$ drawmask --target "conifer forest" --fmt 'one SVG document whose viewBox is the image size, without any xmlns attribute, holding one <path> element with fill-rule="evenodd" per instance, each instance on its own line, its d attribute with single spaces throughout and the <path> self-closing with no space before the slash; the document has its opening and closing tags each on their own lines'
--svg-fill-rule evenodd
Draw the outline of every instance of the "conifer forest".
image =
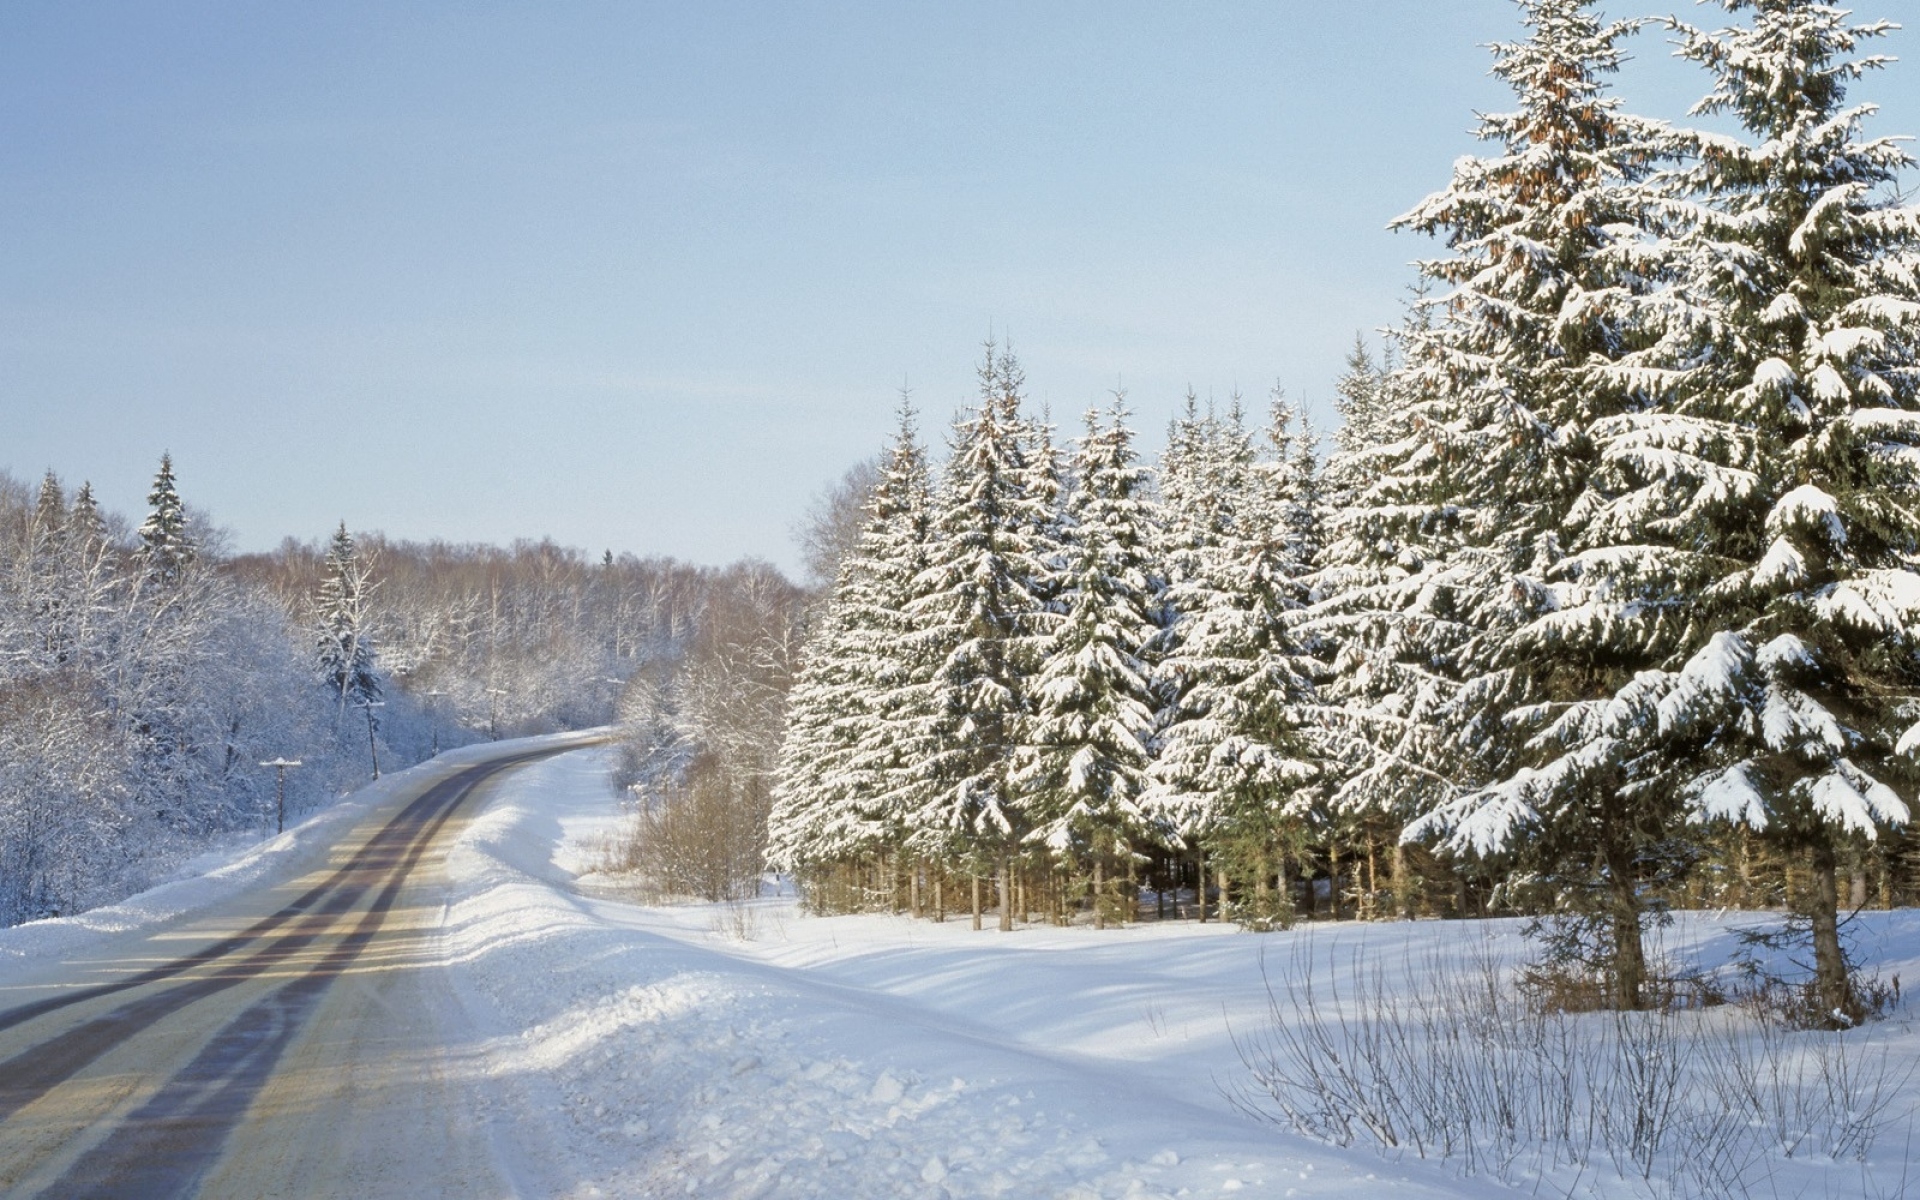
<svg viewBox="0 0 1920 1200">
<path fill-rule="evenodd" d="M 0 1194 L 43 1197 L 694 1196 L 749 1200 L 1556 1196 L 1612 1200 L 1908 1196 L 1920 1178 L 1920 1010 L 1901 990 L 1920 964 L 1920 160 L 1896 124 L 1899 26 L 1822 0 L 1702 0 L 1667 18 L 1593 0 L 1261 6 L 800 4 L 533 6 L 461 11 L 348 2 L 251 8 L 234 29 L 169 11 L 193 69 L 151 50 L 139 7 L 0 10 L 0 60 L 48 59 L 31 177 L 47 301 L 0 278 L 8 341 L 76 381 L 20 425 L 55 448 L 99 437 L 79 412 L 127 368 L 159 381 L 134 449 L 0 476 Z M 1279 64 L 1360 43 L 1407 78 L 1280 80 L 1254 116 L 1241 70 L 1189 114 L 1123 66 L 1197 62 L 1232 39 Z M 1462 158 L 1405 110 L 1457 64 L 1426 35 L 1488 18 L 1505 21 Z M 1326 212 L 1334 194 L 1414 262 L 1330 272 L 1360 242 L 1268 213 Z M 1077 190 L 1205 159 L 1206 170 L 1102 225 Z M 1249 337 L 1283 382 L 1210 392 L 1185 372 Z M 937 320 L 958 339 L 941 387 L 885 361 Z M 388 532 L 556 530 L 595 546 L 388 536 Z M 134 61 L 173 108 L 132 131 Z M 284 495 L 254 482 L 285 464 L 260 430 L 301 431 Z M 1418 186 L 1328 190 L 1374 158 Z M 1208 224 L 1253 198 L 1272 245 Z M 161 299 L 95 319 L 100 295 L 139 284 Z M 985 26 L 1008 60 L 984 71 L 959 25 Z M 200 382 L 265 395 L 176 411 Z M 79 149 L 49 112 L 71 102 L 93 114 Z M 1136 133 L 1193 157 L 1125 156 Z M 115 225 L 93 259 L 64 240 Z M 1035 311 L 1082 306 L 1028 341 Z M 387 89 L 355 111 L 343 79 Z M 1017 270 L 979 250 L 1003 229 Z"/>
<path fill-rule="evenodd" d="M 1313 917 L 1532 914 L 1555 964 L 1585 979 L 1601 1005 L 1635 1009 L 1656 999 L 1643 938 L 1670 908 L 1786 908 L 1816 967 L 1811 1010 L 1844 1025 L 1866 1013 L 1837 929 L 1846 911 L 1920 901 L 1920 860 L 1908 829 L 1920 734 L 1920 217 L 1899 191 L 1905 143 L 1869 133 L 1875 40 L 1890 29 L 1821 4 L 1768 0 L 1726 6 L 1746 22 L 1715 33 L 1674 25 L 1707 90 L 1695 115 L 1737 123 L 1738 134 L 1689 129 L 1639 117 L 1609 86 L 1640 19 L 1608 22 L 1579 0 L 1525 0 L 1526 38 L 1493 50 L 1512 108 L 1479 119 L 1483 151 L 1394 224 L 1431 240 L 1403 317 L 1380 345 L 1359 338 L 1338 387 L 1339 427 L 1313 430 L 1285 395 L 1183 404 L 1156 468 L 1141 462 L 1124 395 L 1062 431 L 1027 403 L 1013 350 L 987 345 L 977 398 L 930 440 L 904 403 L 860 532 L 809 635 L 792 693 L 771 813 L 770 852 L 821 910 L 880 908 L 1106 923 L 1172 904 L 1260 929 Z"/>
<path fill-rule="evenodd" d="M 1728 28 L 1603 17 L 1589 0 L 1519 0 L 1524 36 L 1492 49 L 1512 105 L 1477 119 L 1481 150 L 1393 224 L 1423 251 L 1397 323 L 1354 340 L 1327 429 L 1283 393 L 1177 401 L 1157 457 L 1137 445 L 1144 400 L 1118 392 L 1074 420 L 1036 408 L 1012 345 L 989 340 L 978 358 L 978 394 L 934 423 L 903 393 L 893 440 L 827 495 L 802 532 L 815 580 L 797 584 L 759 561 L 718 569 L 521 542 L 509 548 L 404 542 L 348 531 L 237 555 L 161 460 L 144 515 L 122 519 L 56 473 L 0 487 L 0 923 L 80 912 L 162 879 L 204 848 L 281 822 L 270 759 L 295 759 L 284 802 L 296 816 L 387 770 L 476 739 L 618 724 L 622 780 L 655 833 L 717 856 L 698 870 L 656 860 L 675 890 L 726 899 L 781 871 L 813 910 L 1097 926 L 1183 916 L 1269 930 L 1319 918 L 1534 917 L 1545 961 L 1610 1008 L 1641 1009 L 1667 993 L 1644 942 L 1674 908 L 1782 909 L 1814 967 L 1806 998 L 1814 1023 L 1852 1024 L 1877 1006 L 1841 935 L 1849 911 L 1920 903 L 1920 848 L 1909 827 L 1920 767 L 1920 215 L 1901 190 L 1909 143 L 1873 130 L 1876 42 L 1894 27 L 1808 0 L 1725 0 Z M 1639 116 L 1612 87 L 1629 39 L 1652 25 L 1698 69 L 1700 129 Z"/>
</svg>

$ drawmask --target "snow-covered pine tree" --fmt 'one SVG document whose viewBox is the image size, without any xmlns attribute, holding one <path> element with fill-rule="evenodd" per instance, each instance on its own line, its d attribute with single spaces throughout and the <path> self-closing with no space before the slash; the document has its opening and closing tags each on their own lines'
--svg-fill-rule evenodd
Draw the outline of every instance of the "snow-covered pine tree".
<svg viewBox="0 0 1920 1200">
<path fill-rule="evenodd" d="M 1158 591 L 1153 558 L 1157 524 L 1119 396 L 1103 428 L 1098 410 L 1090 410 L 1073 465 L 1074 487 L 1069 494 L 1064 524 L 1055 536 L 1062 553 L 1059 599 L 1064 613 L 1046 639 L 1031 686 L 1032 710 L 1013 774 L 1032 826 L 1027 840 L 1048 847 L 1072 877 L 1092 874 L 1096 927 L 1125 907 L 1114 904 L 1107 885 L 1135 844 L 1159 831 L 1142 806 L 1150 757 L 1148 744 L 1157 704 L 1143 652 L 1158 631 L 1150 614 Z"/>
<path fill-rule="evenodd" d="M 24 593 L 33 598 L 36 651 L 43 666 L 54 667 L 64 662 L 72 648 L 73 597 L 70 582 L 70 540 L 72 534 L 64 491 L 56 474 L 50 468 L 44 475 L 32 515 L 28 539 L 28 552 L 19 564 L 28 574 Z"/>
<path fill-rule="evenodd" d="M 1519 0 L 1528 38 L 1495 46 L 1495 73 L 1515 91 L 1515 111 L 1482 116 L 1477 134 L 1497 152 L 1456 162 L 1451 184 L 1394 223 L 1444 240 L 1449 253 L 1419 266 L 1430 291 L 1401 337 L 1405 353 L 1396 384 L 1413 398 L 1411 436 L 1373 460 L 1382 470 L 1343 517 L 1337 602 L 1347 610 L 1342 666 L 1361 664 L 1342 695 L 1370 727 L 1370 762 L 1344 786 L 1337 802 L 1350 811 L 1403 819 L 1428 812 L 1407 834 L 1427 838 L 1456 831 L 1474 809 L 1454 788 L 1509 776 L 1518 767 L 1531 705 L 1573 698 L 1592 685 L 1592 649 L 1570 641 L 1518 648 L 1515 633 L 1554 604 L 1550 584 L 1567 557 L 1563 527 L 1593 465 L 1587 428 L 1628 403 L 1621 389 L 1596 386 L 1592 369 L 1625 349 L 1608 305 L 1636 283 L 1620 263 L 1643 239 L 1651 201 L 1643 182 L 1674 142 L 1663 126 L 1624 114 L 1605 84 L 1623 59 L 1620 43 L 1639 22 L 1602 22 L 1591 0 Z M 1502 838 L 1449 837 L 1441 845 L 1459 855 L 1545 854 L 1543 866 L 1572 899 L 1587 900 L 1595 866 L 1576 847 L 1568 857 L 1540 840 L 1548 834 L 1589 832 L 1581 813 L 1558 826 L 1509 827 Z M 1623 994 L 1638 998 L 1641 967 L 1637 881 L 1626 877 L 1605 895 L 1627 908 L 1614 930 Z"/>
<path fill-rule="evenodd" d="M 1302 452 L 1293 427 L 1298 415 L 1277 391 L 1272 405 L 1271 456 L 1256 460 L 1237 400 L 1226 418 L 1194 430 L 1190 462 L 1179 467 L 1194 474 L 1172 490 L 1186 502 L 1169 513 L 1168 525 L 1185 529 L 1188 567 L 1168 593 L 1175 616 L 1169 648 L 1159 664 L 1164 705 L 1152 769 L 1151 810 L 1184 840 L 1206 845 L 1233 876 L 1256 890 L 1236 908 L 1241 919 L 1259 926 L 1288 922 L 1292 915 L 1285 860 L 1305 841 L 1318 768 L 1311 716 L 1315 674 L 1325 669 L 1298 640 L 1291 624 L 1301 609 L 1314 523 Z M 1281 881 L 1278 892 L 1265 891 L 1270 876 Z"/>
<path fill-rule="evenodd" d="M 174 477 L 170 453 L 163 453 L 161 464 L 148 497 L 149 514 L 138 531 L 147 577 L 150 583 L 171 587 L 179 583 L 196 556 L 196 547 Z"/>
<path fill-rule="evenodd" d="M 1396 443 L 1405 436 L 1405 414 L 1398 411 L 1391 386 L 1392 364 L 1377 361 L 1365 337 L 1357 332 L 1353 345 L 1344 361 L 1345 370 L 1335 383 L 1335 404 L 1342 422 L 1336 434 L 1336 446 L 1341 451 L 1355 453 Z"/>
<path fill-rule="evenodd" d="M 1596 422 L 1593 433 L 1601 467 L 1582 510 L 1584 576 L 1550 629 L 1596 629 L 1644 669 L 1606 695 L 1565 709 L 1537 740 L 1558 753 L 1536 771 L 1515 776 L 1461 830 L 1487 837 L 1545 810 L 1570 787 L 1604 786 L 1634 807 L 1670 797 L 1692 822 L 1748 829 L 1803 857 L 1813 884 L 1797 901 L 1811 920 L 1819 1006 L 1837 1024 L 1860 1015 L 1836 929 L 1835 848 L 1907 820 L 1908 807 L 1891 785 L 1913 780 L 1915 692 L 1920 686 L 1920 373 L 1915 373 L 1920 215 L 1891 197 L 1897 174 L 1912 163 L 1894 140 L 1861 137 L 1870 106 L 1846 106 L 1847 85 L 1883 62 L 1859 49 L 1889 25 L 1850 25 L 1845 11 L 1804 0 L 1725 0 L 1729 12 L 1751 11 L 1752 25 L 1709 33 L 1683 28 L 1682 52 L 1712 70 L 1716 87 L 1695 111 L 1734 114 L 1752 139 L 1691 134 L 1698 165 L 1685 178 L 1702 198 L 1691 224 L 1660 247 L 1681 283 L 1641 308 L 1662 339 L 1627 362 L 1624 374 L 1658 390 L 1658 404 Z"/>
<path fill-rule="evenodd" d="M 927 680 L 903 651 L 911 631 L 904 615 L 914 581 L 924 568 L 929 465 L 917 438 L 914 409 L 903 393 L 896 435 L 869 501 L 866 521 L 853 551 L 845 558 L 820 627 L 809 637 L 806 655 L 792 694 L 770 828 L 770 859 L 789 871 L 849 862 L 898 849 L 907 840 L 904 824 L 894 806 L 903 765 L 897 744 L 906 715 L 901 709 L 902 693 Z"/>
<path fill-rule="evenodd" d="M 1030 826 L 1009 776 L 1030 701 L 1026 686 L 1051 620 L 1034 587 L 1051 569 L 1038 555 L 1033 532 L 1049 523 L 1045 503 L 1028 492 L 1029 470 L 1022 451 L 1018 396 L 1008 397 L 1001 383 L 1007 375 L 997 348 L 989 342 L 981 371 L 981 404 L 955 421 L 953 449 L 930 516 L 926 569 L 917 577 L 907 613 L 914 626 L 912 652 L 933 669 L 920 697 L 904 708 L 915 715 L 915 725 L 902 745 L 912 848 L 930 857 L 959 856 L 976 876 L 997 870 L 1005 890 L 1013 861 Z M 1011 929 L 1011 904 L 1001 904 L 1001 928 Z"/>
<path fill-rule="evenodd" d="M 316 603 L 318 628 L 316 660 L 321 677 L 336 702 L 335 727 L 340 730 L 349 707 L 365 707 L 371 725 L 378 727 L 372 706 L 381 700 L 383 686 L 377 664 L 370 606 L 374 585 L 370 573 L 343 521 L 330 541 Z"/>
</svg>

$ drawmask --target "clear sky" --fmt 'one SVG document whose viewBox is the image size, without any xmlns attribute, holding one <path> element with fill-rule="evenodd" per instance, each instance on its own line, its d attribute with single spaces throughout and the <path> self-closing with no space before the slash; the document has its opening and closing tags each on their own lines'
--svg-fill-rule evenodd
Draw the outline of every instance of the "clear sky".
<svg viewBox="0 0 1920 1200">
<path fill-rule="evenodd" d="M 1393 322 L 1422 241 L 1383 226 L 1443 183 L 1478 110 L 1505 105 L 1482 44 L 1518 33 L 1511 0 L 1298 0 L 782 3 L 256 3 L 6 0 L 0 22 L 0 470 L 91 479 L 108 506 L 136 515 L 162 450 L 172 450 L 183 492 L 254 550 L 348 525 L 402 537 L 498 541 L 550 535 L 566 545 L 720 562 L 751 553 L 791 566 L 790 528 L 811 495 L 886 438 L 897 388 L 910 383 L 934 438 L 971 387 L 981 339 L 1010 334 L 1033 389 L 1070 433 L 1083 409 L 1123 383 L 1152 445 L 1183 391 L 1260 396 L 1277 380 L 1329 419 L 1331 385 L 1354 333 Z M 1677 118 L 1702 81 L 1649 31 L 1620 90 L 1636 110 Z M 1879 73 L 1854 93 L 1884 106 L 1873 133 L 1920 132 L 1920 62 Z M 1900 16 L 1894 0 L 1861 1 L 1861 17 Z"/>
</svg>

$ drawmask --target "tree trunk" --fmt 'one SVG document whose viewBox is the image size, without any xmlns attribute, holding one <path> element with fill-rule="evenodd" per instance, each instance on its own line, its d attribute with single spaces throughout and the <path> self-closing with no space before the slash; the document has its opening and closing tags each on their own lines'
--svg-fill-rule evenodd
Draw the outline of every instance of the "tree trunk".
<svg viewBox="0 0 1920 1200">
<path fill-rule="evenodd" d="M 921 868 L 916 860 L 909 865 L 910 908 L 911 916 L 916 920 L 920 919 L 923 915 Z"/>
<path fill-rule="evenodd" d="M 938 923 L 944 923 L 946 916 L 944 904 L 944 873 L 936 875 L 933 882 L 934 904 L 934 920 Z"/>
<path fill-rule="evenodd" d="M 1093 898 L 1094 922 L 1096 930 L 1105 930 L 1104 914 L 1104 879 L 1103 860 L 1097 855 L 1093 865 Z"/>
<path fill-rule="evenodd" d="M 1217 912 L 1221 920 L 1226 920 L 1228 907 L 1230 900 L 1230 882 L 1228 874 L 1225 870 L 1216 870 L 1215 877 L 1215 883 L 1218 896 L 1218 907 Z"/>
<path fill-rule="evenodd" d="M 1608 848 L 1606 866 L 1608 875 L 1613 941 L 1613 1003 L 1615 1008 L 1625 1011 L 1641 1009 L 1646 970 L 1640 918 L 1641 910 L 1629 852 L 1625 847 L 1616 845 Z"/>
<path fill-rule="evenodd" d="M 1822 1008 L 1833 1027 L 1844 1027 L 1856 1022 L 1860 1015 L 1852 990 L 1847 966 L 1838 936 L 1836 862 L 1832 843 L 1824 837 L 1816 837 L 1810 851 L 1811 885 L 1807 893 L 1814 949 L 1816 988 Z"/>
<path fill-rule="evenodd" d="M 1340 874 L 1341 860 L 1337 841 L 1329 840 L 1329 894 L 1332 918 L 1337 921 L 1342 917 L 1342 902 L 1340 882 Z"/>
<path fill-rule="evenodd" d="M 977 874 L 972 877 L 972 931 L 980 931 L 982 927 L 982 880 Z"/>
<path fill-rule="evenodd" d="M 1195 888 L 1199 922 L 1204 924 L 1208 921 L 1207 900 L 1206 856 L 1203 848 L 1196 847 L 1194 860 L 1196 881 Z"/>
<path fill-rule="evenodd" d="M 999 917 L 998 928 L 1001 933 L 1011 932 L 1013 928 L 1013 903 L 1010 873 L 1010 863 L 1007 857 L 1003 855 L 999 867 Z"/>
<path fill-rule="evenodd" d="M 1377 839 L 1371 828 L 1368 832 L 1366 847 L 1367 854 L 1366 865 L 1367 879 L 1364 912 L 1365 919 L 1370 921 L 1378 919 L 1377 904 L 1378 891 L 1377 880 Z"/>
<path fill-rule="evenodd" d="M 1856 854 L 1851 861 L 1849 907 L 1857 911 L 1864 908 L 1867 904 L 1868 894 L 1867 868 L 1864 854 Z"/>
<path fill-rule="evenodd" d="M 1396 840 L 1393 849 L 1391 863 L 1394 893 L 1402 919 L 1411 920 L 1415 918 L 1413 891 L 1405 845 Z"/>
</svg>

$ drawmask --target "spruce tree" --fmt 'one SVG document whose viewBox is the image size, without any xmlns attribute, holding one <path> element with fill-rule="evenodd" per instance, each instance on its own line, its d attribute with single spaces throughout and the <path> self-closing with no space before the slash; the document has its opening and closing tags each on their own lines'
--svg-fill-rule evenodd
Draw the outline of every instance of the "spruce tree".
<svg viewBox="0 0 1920 1200">
<path fill-rule="evenodd" d="M 1616 1003 L 1637 1006 L 1642 977 L 1640 881 L 1628 820 L 1607 808 L 1616 798 L 1605 786 L 1574 788 L 1561 818 L 1508 822 L 1492 837 L 1481 817 L 1498 793 L 1476 789 L 1525 769 L 1529 724 L 1548 706 L 1578 699 L 1595 689 L 1596 650 L 1578 638 L 1522 640 L 1522 632 L 1556 608 L 1556 588 L 1570 569 L 1566 527 L 1595 463 L 1589 428 L 1634 402 L 1597 371 L 1630 349 L 1613 314 L 1622 296 L 1647 285 L 1629 267 L 1657 206 L 1644 181 L 1676 148 L 1665 127 L 1625 114 L 1605 86 L 1624 58 L 1619 44 L 1639 22 L 1602 22 L 1591 0 L 1520 0 L 1527 40 L 1494 46 L 1496 74 L 1514 90 L 1515 110 L 1482 117 L 1477 135 L 1497 152 L 1457 162 L 1451 183 L 1394 224 L 1443 239 L 1450 253 L 1420 264 L 1429 291 L 1404 335 L 1397 385 L 1412 399 L 1411 435 L 1389 454 L 1343 535 L 1346 564 L 1361 586 L 1346 589 L 1348 656 L 1365 655 L 1370 684 L 1360 689 L 1370 730 L 1369 764 L 1343 788 L 1340 804 L 1353 811 L 1403 819 L 1425 811 L 1407 835 L 1439 838 L 1446 851 L 1519 863 L 1555 883 L 1564 902 L 1608 908 Z M 1594 834 L 1622 843 L 1595 854 Z M 1375 548 L 1384 546 L 1398 558 L 1389 568 Z"/>
<path fill-rule="evenodd" d="M 371 706 L 380 701 L 383 688 L 377 664 L 370 606 L 373 583 L 343 520 L 329 544 L 317 600 L 317 662 L 320 675 L 336 701 L 335 723 L 338 730 L 349 707 L 366 707 L 370 724 L 377 725 Z"/>
<path fill-rule="evenodd" d="M 177 586 L 196 557 L 196 549 L 185 511 L 176 486 L 170 454 L 164 454 L 148 498 L 149 514 L 138 531 L 148 581 L 166 587 Z"/>
<path fill-rule="evenodd" d="M 1920 578 L 1914 570 L 1920 546 L 1920 396 L 1916 396 L 1916 213 L 1884 195 L 1911 161 L 1895 142 L 1860 136 L 1870 106 L 1846 106 L 1847 85 L 1882 62 L 1859 49 L 1889 25 L 1849 25 L 1844 11 L 1803 0 L 1726 0 L 1728 11 L 1752 13 L 1752 25 L 1709 33 L 1683 28 L 1682 53 L 1712 70 L 1716 86 L 1696 111 L 1737 116 L 1749 138 L 1691 135 L 1697 165 L 1679 179 L 1698 197 L 1689 222 L 1658 247 L 1679 285 L 1645 304 L 1641 317 L 1660 337 L 1628 367 L 1660 388 L 1654 403 L 1595 423 L 1593 435 L 1601 468 L 1583 505 L 1586 577 L 1552 628 L 1598 630 L 1646 667 L 1609 693 L 1561 712 L 1538 740 L 1556 756 L 1487 799 L 1484 830 L 1540 810 L 1570 786 L 1599 780 L 1636 805 L 1663 798 L 1691 822 L 1752 831 L 1804 861 L 1813 884 L 1797 901 L 1810 919 L 1820 1009 L 1841 1025 L 1860 1015 L 1836 930 L 1835 850 L 1907 819 L 1908 807 L 1892 785 L 1912 786 L 1916 684 L 1920 686 Z"/>
<path fill-rule="evenodd" d="M 901 847 L 908 837 L 897 803 L 903 764 L 900 742 L 910 723 L 903 696 L 927 678 L 903 650 L 911 631 L 904 614 L 915 578 L 923 571 L 927 513 L 928 466 L 916 434 L 914 409 L 903 394 L 896 436 L 869 503 L 867 518 L 855 548 L 842 563 L 834 590 L 818 628 L 811 634 L 790 702 L 770 830 L 770 860 L 787 869 L 847 862 Z"/>
<path fill-rule="evenodd" d="M 1074 483 L 1056 539 L 1061 546 L 1060 601 L 1064 613 L 1045 640 L 1032 684 L 1032 711 L 1013 775 L 1032 826 L 1027 839 L 1048 848 L 1071 869 L 1090 868 L 1094 879 L 1096 925 L 1104 925 L 1111 904 L 1105 884 L 1135 844 L 1159 830 L 1142 805 L 1156 700 L 1143 652 L 1158 631 L 1150 615 L 1158 589 L 1152 557 L 1157 525 L 1146 493 L 1146 473 L 1136 460 L 1123 406 L 1117 397 L 1106 427 L 1091 410 L 1073 465 Z"/>
<path fill-rule="evenodd" d="M 1242 916 L 1253 924 L 1285 923 L 1292 916 L 1287 891 L 1264 893 L 1269 875 L 1285 876 L 1284 861 L 1305 839 L 1319 770 L 1312 712 L 1315 676 L 1325 668 L 1300 640 L 1294 624 L 1302 610 L 1313 528 L 1311 487 L 1300 472 L 1306 464 L 1293 427 L 1298 413 L 1275 393 L 1268 458 L 1256 460 L 1237 401 L 1225 419 L 1194 432 L 1192 462 L 1233 486 L 1204 486 L 1201 474 L 1175 490 L 1190 506 L 1169 516 L 1169 524 L 1186 526 L 1193 544 L 1187 571 L 1168 593 L 1175 616 L 1169 648 L 1158 666 L 1167 703 L 1161 714 L 1152 798 L 1156 812 L 1186 841 L 1213 846 L 1240 879 L 1255 881 L 1262 903 L 1242 906 Z"/>
<path fill-rule="evenodd" d="M 932 670 L 914 703 L 907 706 L 919 721 L 908 742 L 908 788 L 915 842 L 930 854 L 959 853 L 977 876 L 997 868 L 1004 885 L 1012 862 L 1031 826 L 1009 774 L 1029 710 L 1028 679 L 1051 621 L 1035 586 L 1051 574 L 1034 534 L 1050 522 L 1045 502 L 1029 493 L 1030 464 L 1023 452 L 1018 394 L 1004 385 L 1013 374 L 990 342 L 981 371 L 981 403 L 955 421 L 953 449 L 930 516 L 926 568 L 917 579 L 907 613 L 915 628 L 911 651 Z M 1002 904 L 1001 926 L 1010 929 L 1011 906 Z"/>
</svg>

